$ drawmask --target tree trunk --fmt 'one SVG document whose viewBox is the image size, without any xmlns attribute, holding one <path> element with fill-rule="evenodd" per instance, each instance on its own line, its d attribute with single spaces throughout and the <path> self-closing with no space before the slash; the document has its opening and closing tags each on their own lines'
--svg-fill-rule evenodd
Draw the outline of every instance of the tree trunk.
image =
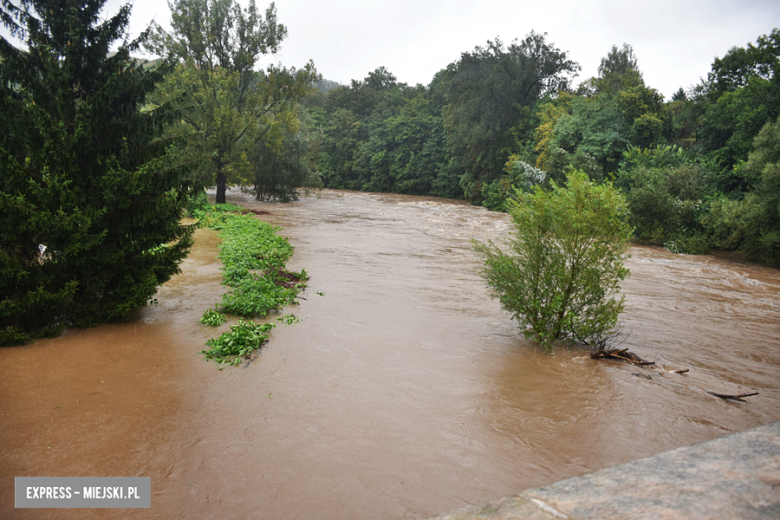
<svg viewBox="0 0 780 520">
<path fill-rule="evenodd" d="M 227 183 L 226 174 L 221 163 L 217 163 L 217 173 L 216 178 L 217 182 L 216 203 L 219 204 L 226 204 L 226 191 Z"/>
</svg>

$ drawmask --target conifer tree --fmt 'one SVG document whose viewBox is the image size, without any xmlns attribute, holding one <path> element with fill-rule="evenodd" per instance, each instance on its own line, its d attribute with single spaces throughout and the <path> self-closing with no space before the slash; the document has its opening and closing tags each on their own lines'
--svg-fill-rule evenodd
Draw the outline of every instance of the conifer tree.
<svg viewBox="0 0 780 520">
<path fill-rule="evenodd" d="M 58 330 L 70 324 L 81 326 L 128 319 L 132 310 L 146 304 L 159 286 L 180 270 L 178 266 L 190 248 L 192 229 L 179 223 L 188 188 L 184 169 L 167 143 L 159 138 L 164 127 L 176 114 L 169 106 L 145 108 L 145 98 L 163 78 L 164 69 L 146 69 L 129 55 L 148 37 L 146 32 L 133 42 L 125 39 L 131 6 L 126 4 L 112 17 L 104 21 L 100 14 L 106 0 L 28 0 L 14 15 L 24 28 L 26 50 L 0 38 L 0 344 L 20 343 Z M 119 42 L 118 51 L 111 53 L 111 46 Z"/>
</svg>

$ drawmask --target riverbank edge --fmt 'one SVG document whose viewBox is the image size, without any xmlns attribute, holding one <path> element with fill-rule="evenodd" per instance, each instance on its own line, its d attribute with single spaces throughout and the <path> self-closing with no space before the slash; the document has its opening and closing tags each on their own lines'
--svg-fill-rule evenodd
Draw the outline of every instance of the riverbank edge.
<svg viewBox="0 0 780 520">
<path fill-rule="evenodd" d="M 483 504 L 470 506 L 433 517 L 428 520 L 546 520 L 567 519 L 571 520 L 654 519 L 720 520 L 733 519 L 767 520 L 780 518 L 780 421 L 751 429 L 569 479 Z"/>
</svg>

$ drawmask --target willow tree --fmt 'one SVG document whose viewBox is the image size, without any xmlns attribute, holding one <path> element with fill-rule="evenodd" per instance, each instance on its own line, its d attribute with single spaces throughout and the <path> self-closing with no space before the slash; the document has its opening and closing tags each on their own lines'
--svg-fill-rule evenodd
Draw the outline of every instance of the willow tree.
<svg viewBox="0 0 780 520">
<path fill-rule="evenodd" d="M 148 35 L 129 42 L 124 37 L 131 10 L 129 3 L 106 21 L 100 19 L 103 0 L 29 0 L 17 11 L 7 11 L 18 21 L 26 49 L 2 38 L 0 43 L 0 344 L 18 343 L 56 331 L 69 323 L 84 326 L 99 322 L 126 320 L 134 308 L 145 305 L 160 285 L 176 273 L 191 244 L 191 229 L 179 223 L 188 186 L 183 169 L 158 136 L 175 115 L 167 106 L 144 110 L 146 97 L 162 79 L 163 69 L 148 70 L 130 57 Z M 109 52 L 115 42 L 121 43 L 116 53 Z"/>
<path fill-rule="evenodd" d="M 269 139 L 279 122 L 292 117 L 294 104 L 313 89 L 312 84 L 320 79 L 312 62 L 299 69 L 272 66 L 261 72 L 253 70 L 260 56 L 277 51 L 287 32 L 285 27 L 277 22 L 275 7 L 273 2 L 262 17 L 253 0 L 244 9 L 234 0 L 173 0 L 168 3 L 172 13 L 171 32 L 156 25 L 147 49 L 178 66 L 159 91 L 159 99 L 164 102 L 183 97 L 187 98 L 181 124 L 190 131 L 190 152 L 204 161 L 199 178 L 201 182 L 217 187 L 216 203 L 224 203 L 228 181 L 243 184 L 251 183 L 254 178 L 254 154 L 260 142 L 270 146 L 278 144 Z"/>
</svg>

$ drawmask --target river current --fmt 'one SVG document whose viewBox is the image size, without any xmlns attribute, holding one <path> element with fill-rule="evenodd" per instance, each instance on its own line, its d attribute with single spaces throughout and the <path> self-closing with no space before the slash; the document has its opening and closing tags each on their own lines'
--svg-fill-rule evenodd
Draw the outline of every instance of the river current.
<svg viewBox="0 0 780 520">
<path fill-rule="evenodd" d="M 229 323 L 215 330 L 196 322 L 223 294 L 215 231 L 200 230 L 182 272 L 159 290 L 157 305 L 142 309 L 130 323 L 67 331 L 60 337 L 0 350 L 0 518 L 126 518 L 409 519 L 425 517 L 770 422 L 780 420 L 780 271 L 719 257 L 675 255 L 655 247 L 631 247 L 631 277 L 625 281 L 624 348 L 670 369 L 690 369 L 686 374 L 644 369 L 613 361 L 592 361 L 586 351 L 559 349 L 548 355 L 519 335 L 517 325 L 490 296 L 474 269 L 479 265 L 469 240 L 503 237 L 510 229 L 508 216 L 444 199 L 327 190 L 290 204 L 254 202 L 249 196 L 231 191 L 227 201 L 270 212 L 259 217 L 281 227 L 296 249 L 288 267 L 307 270 L 311 278 L 299 306 L 285 309 L 303 321 L 289 326 L 277 325 L 258 359 L 247 365 L 219 370 L 198 355 L 206 340 L 228 329 Z M 14 476 L 151 476 L 152 509 L 13 509 Z M 706 391 L 728 394 L 760 392 L 743 403 L 720 400 Z"/>
</svg>

